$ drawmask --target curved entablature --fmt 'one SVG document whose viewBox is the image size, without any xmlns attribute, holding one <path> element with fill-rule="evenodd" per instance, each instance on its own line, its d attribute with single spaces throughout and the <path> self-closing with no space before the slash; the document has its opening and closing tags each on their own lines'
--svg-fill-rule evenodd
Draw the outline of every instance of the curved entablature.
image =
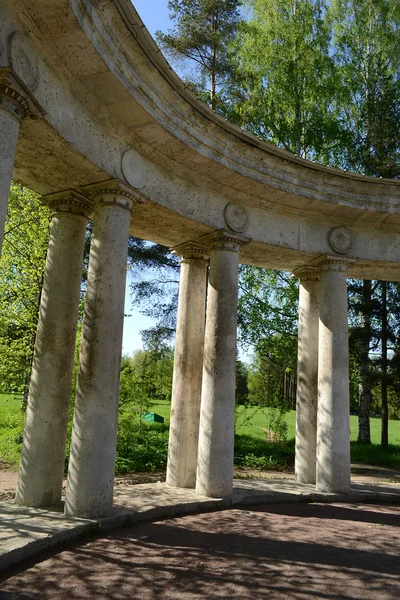
<svg viewBox="0 0 400 600">
<path fill-rule="evenodd" d="M 84 187 L 111 178 L 126 181 L 148 202 L 135 206 L 130 230 L 138 236 L 172 246 L 197 238 L 215 229 L 237 227 L 229 215 L 242 213 L 246 222 L 245 235 L 253 240 L 243 250 L 241 259 L 247 263 L 286 269 L 298 268 L 321 254 L 336 252 L 357 259 L 348 272 L 359 276 L 395 279 L 400 258 L 398 227 L 400 220 L 400 182 L 357 175 L 306 161 L 244 132 L 217 115 L 190 92 L 164 59 L 129 0 L 0 0 L 0 69 L 14 77 L 29 97 L 36 119 L 22 122 L 14 171 L 14 178 L 43 194 Z"/>
</svg>

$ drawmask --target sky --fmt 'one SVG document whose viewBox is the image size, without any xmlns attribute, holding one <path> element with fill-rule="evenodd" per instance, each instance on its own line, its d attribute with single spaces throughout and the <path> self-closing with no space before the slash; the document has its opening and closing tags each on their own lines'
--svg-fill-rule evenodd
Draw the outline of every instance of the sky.
<svg viewBox="0 0 400 600">
<path fill-rule="evenodd" d="M 142 348 L 142 342 L 140 334 L 140 330 L 151 327 L 153 323 L 151 319 L 143 316 L 136 309 L 132 307 L 132 301 L 129 293 L 130 275 L 128 271 L 125 299 L 125 313 L 123 337 L 123 353 L 131 355 L 136 350 Z M 142 20 L 152 35 L 159 29 L 165 31 L 169 28 L 168 7 L 168 0 L 134 0 L 133 3 Z"/>
</svg>

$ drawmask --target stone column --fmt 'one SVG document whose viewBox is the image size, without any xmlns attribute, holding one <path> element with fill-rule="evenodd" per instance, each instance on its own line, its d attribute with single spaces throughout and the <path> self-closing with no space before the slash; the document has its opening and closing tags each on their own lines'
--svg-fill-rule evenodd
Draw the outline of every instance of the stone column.
<svg viewBox="0 0 400 600">
<path fill-rule="evenodd" d="M 195 242 L 188 242 L 175 247 L 173 251 L 181 257 L 181 266 L 173 380 L 167 473 L 166 480 L 167 485 L 186 488 L 195 488 L 197 459 L 203 360 L 208 255 L 206 246 Z"/>
<path fill-rule="evenodd" d="M 120 371 L 128 242 L 131 211 L 135 198 L 130 188 L 117 181 L 113 181 L 85 187 L 84 191 L 95 201 L 94 221 L 89 263 L 87 289 L 79 363 L 65 509 L 67 515 L 91 518 L 104 517 L 112 513 Z"/>
<path fill-rule="evenodd" d="M 312 263 L 321 268 L 320 296 L 318 382 L 317 458 L 316 469 L 316 486 L 319 491 L 334 493 L 344 493 L 350 490 L 350 442 L 349 385 L 348 336 L 347 286 L 346 273 L 350 260 L 331 256 L 322 256 Z"/>
<path fill-rule="evenodd" d="M 297 387 L 296 410 L 296 435 L 295 472 L 296 480 L 302 483 L 315 484 L 316 476 L 316 448 L 317 426 L 318 386 L 318 337 L 319 315 L 319 271 L 317 267 L 304 266 L 294 271 L 293 275 L 299 279 L 299 309 L 298 342 Z"/>
<path fill-rule="evenodd" d="M 20 124 L 29 112 L 29 104 L 25 99 L 17 90 L 9 79 L 0 77 L 0 253 L 3 238 L 9 193 L 13 170 L 16 149 Z"/>
<path fill-rule="evenodd" d="M 207 496 L 228 498 L 232 495 L 233 479 L 234 426 L 235 404 L 235 382 L 237 319 L 238 269 L 239 254 L 241 245 L 248 240 L 237 234 L 218 231 L 201 238 L 209 246 L 210 264 L 207 305 L 200 424 L 196 486 L 197 493 Z"/>
<path fill-rule="evenodd" d="M 16 502 L 21 505 L 36 507 L 51 506 L 59 503 L 61 499 L 69 408 L 82 269 L 86 223 L 93 204 L 78 192 L 71 191 L 47 196 L 43 199 L 53 209 L 49 245 L 44 278 L 30 385 L 23 443 L 16 496 Z"/>
</svg>

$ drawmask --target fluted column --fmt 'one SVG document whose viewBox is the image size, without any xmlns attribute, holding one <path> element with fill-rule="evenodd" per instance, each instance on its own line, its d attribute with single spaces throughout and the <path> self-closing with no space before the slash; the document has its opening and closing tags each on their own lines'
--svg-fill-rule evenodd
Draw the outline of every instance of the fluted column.
<svg viewBox="0 0 400 600">
<path fill-rule="evenodd" d="M 188 242 L 175 247 L 173 251 L 181 257 L 181 266 L 175 350 L 171 410 L 167 472 L 166 481 L 167 485 L 194 489 L 196 480 L 197 457 L 203 361 L 207 275 L 208 258 L 207 247 L 196 242 Z"/>
<path fill-rule="evenodd" d="M 293 275 L 299 279 L 299 310 L 298 343 L 297 384 L 296 411 L 295 475 L 298 482 L 314 484 L 316 479 L 316 449 L 317 427 L 318 385 L 318 340 L 319 318 L 319 271 L 318 267 L 305 266 L 294 271 Z"/>
<path fill-rule="evenodd" d="M 7 208 L 9 194 L 19 130 L 21 122 L 29 114 L 29 104 L 9 79 L 0 77 L 0 254 L 2 244 Z"/>
<path fill-rule="evenodd" d="M 84 191 L 95 202 L 93 231 L 89 262 L 87 289 L 78 374 L 65 511 L 69 515 L 91 518 L 108 516 L 112 511 L 120 372 L 129 227 L 132 206 L 136 199 L 127 185 L 114 181 L 85 187 Z"/>
<path fill-rule="evenodd" d="M 316 486 L 319 491 L 341 493 L 349 491 L 350 487 L 350 420 L 349 395 L 348 325 L 347 294 L 347 278 L 346 273 L 350 260 L 332 256 L 324 256 L 312 262 L 321 269 L 319 326 L 318 393 L 317 447 Z"/>
<path fill-rule="evenodd" d="M 230 497 L 232 493 L 233 481 L 234 429 L 235 399 L 235 384 L 237 317 L 238 271 L 239 254 L 241 245 L 249 240 L 237 234 L 218 231 L 202 238 L 201 242 L 208 244 L 210 256 L 210 266 L 207 305 L 200 423 L 196 488 L 197 493 L 212 497 Z"/>
<path fill-rule="evenodd" d="M 40 507 L 58 504 L 61 500 L 67 430 L 76 333 L 80 293 L 86 223 L 93 204 L 75 190 L 47 196 L 43 200 L 52 208 L 52 217 L 49 243 L 32 368 L 16 498 L 16 503 L 27 506 Z"/>
</svg>

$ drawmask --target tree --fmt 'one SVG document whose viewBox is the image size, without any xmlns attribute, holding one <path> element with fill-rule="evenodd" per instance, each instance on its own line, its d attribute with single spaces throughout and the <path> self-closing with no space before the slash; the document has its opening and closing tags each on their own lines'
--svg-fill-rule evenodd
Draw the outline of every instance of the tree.
<svg viewBox="0 0 400 600">
<path fill-rule="evenodd" d="M 50 212 L 48 208 L 42 205 L 38 196 L 25 188 L 13 183 L 10 193 L 0 269 L 0 391 L 20 391 L 26 395 L 29 384 L 31 365 L 35 340 L 39 307 L 49 235 L 49 224 Z"/>
<path fill-rule="evenodd" d="M 229 83 L 232 74 L 231 57 L 229 50 L 229 46 L 236 33 L 241 17 L 239 9 L 240 0 L 169 0 L 168 5 L 170 18 L 174 23 L 174 27 L 165 34 L 160 31 L 156 32 L 156 38 L 161 48 L 174 63 L 183 65 L 184 68 L 195 65 L 194 72 L 185 80 L 205 102 L 209 103 L 212 109 L 216 111 L 223 101 L 223 88 Z"/>
<path fill-rule="evenodd" d="M 236 360 L 236 382 L 235 399 L 237 405 L 246 405 L 248 401 L 248 396 L 249 392 L 248 385 L 248 369 L 247 364 L 240 360 Z"/>
<path fill-rule="evenodd" d="M 179 258 L 171 253 L 168 248 L 158 244 L 154 244 L 129 236 L 128 251 L 128 265 L 133 278 L 131 285 L 132 299 L 133 304 L 141 307 L 141 313 L 152 318 L 157 322 L 153 327 L 142 332 L 142 337 L 145 344 L 168 344 L 175 335 L 178 295 L 179 273 Z"/>
<path fill-rule="evenodd" d="M 335 60 L 341 76 L 341 118 L 347 133 L 347 144 L 342 150 L 342 162 L 348 169 L 374 176 L 398 178 L 400 165 L 400 133 L 398 127 L 400 112 L 400 58 L 399 54 L 400 8 L 398 2 L 391 0 L 361 0 L 356 3 L 350 0 L 345 2 L 334 0 L 331 5 L 329 16 L 334 28 Z M 387 444 L 388 395 L 387 391 L 389 366 L 387 347 L 388 340 L 391 336 L 387 311 L 387 282 L 374 283 L 375 292 L 381 290 L 380 333 L 372 332 L 371 323 L 374 316 L 372 283 L 365 281 L 353 308 L 358 307 L 360 311 L 361 325 L 359 340 L 359 388 L 360 392 L 359 413 L 359 441 L 370 442 L 369 423 L 369 408 L 371 401 L 371 388 L 378 371 L 373 371 L 369 355 L 378 338 L 381 346 L 381 367 L 379 372 L 382 396 L 382 445 Z M 375 315 L 379 302 L 375 301 Z"/>
<path fill-rule="evenodd" d="M 332 0 L 328 15 L 328 19 L 334 31 L 334 56 L 340 78 L 340 117 L 346 132 L 346 145 L 341 148 L 342 162 L 346 168 L 370 175 L 386 177 L 398 177 L 400 162 L 400 134 L 398 128 L 400 112 L 400 4 L 395 0 L 360 0 L 356 3 L 352 0 Z"/>
<path fill-rule="evenodd" d="M 235 73 L 240 89 L 230 111 L 230 118 L 252 133 L 302 157 L 319 159 L 328 155 L 329 148 L 336 145 L 339 134 L 334 112 L 335 74 L 333 60 L 330 54 L 330 30 L 324 20 L 326 4 L 323 0 L 246 0 L 249 13 L 248 22 L 240 24 L 239 33 L 234 43 Z"/>
</svg>

